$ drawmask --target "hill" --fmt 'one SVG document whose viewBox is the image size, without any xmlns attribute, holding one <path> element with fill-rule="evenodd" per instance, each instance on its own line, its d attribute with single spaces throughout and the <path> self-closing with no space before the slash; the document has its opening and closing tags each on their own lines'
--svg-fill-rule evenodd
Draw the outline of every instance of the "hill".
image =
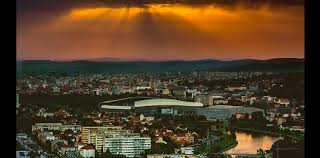
<svg viewBox="0 0 320 158">
<path fill-rule="evenodd" d="M 56 61 L 40 60 L 18 61 L 16 62 L 17 66 L 16 73 L 18 75 L 24 75 L 33 73 L 37 73 L 44 74 L 49 72 L 64 73 L 70 74 L 75 73 L 95 74 L 118 73 L 130 73 L 149 72 L 154 73 L 177 72 L 185 72 L 205 70 L 212 71 L 304 71 L 304 59 L 288 58 L 277 58 L 279 59 L 261 60 L 249 59 L 226 61 L 206 59 L 208 60 L 180 61 L 90 61 L 86 60 L 76 61 Z"/>
</svg>

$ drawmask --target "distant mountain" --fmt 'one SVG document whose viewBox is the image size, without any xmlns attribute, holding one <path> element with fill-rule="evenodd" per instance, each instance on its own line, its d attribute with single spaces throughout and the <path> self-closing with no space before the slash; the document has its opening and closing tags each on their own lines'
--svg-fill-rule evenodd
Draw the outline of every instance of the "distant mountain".
<svg viewBox="0 0 320 158">
<path fill-rule="evenodd" d="M 262 60 L 255 60 L 235 61 L 238 62 L 242 62 L 237 67 L 227 66 L 223 68 L 226 71 L 234 71 L 232 70 L 241 71 L 303 71 L 304 69 L 304 59 L 292 58 L 274 58 L 276 59 Z"/>
<path fill-rule="evenodd" d="M 104 62 L 122 62 L 137 61 L 147 61 L 146 59 L 138 58 L 119 58 L 109 57 L 105 57 L 103 58 L 97 58 L 85 59 L 82 61 L 89 61 Z"/>
<path fill-rule="evenodd" d="M 99 61 L 100 60 L 94 61 L 81 60 L 75 61 L 57 61 L 39 60 L 17 61 L 17 69 L 16 73 L 19 75 L 23 75 L 33 73 L 46 73 L 50 72 L 65 73 L 76 73 L 76 72 L 93 74 L 98 73 L 123 73 L 152 72 L 156 73 L 173 72 L 185 72 L 202 70 L 215 71 L 304 71 L 304 59 L 288 58 L 278 58 L 276 59 L 265 60 L 247 59 L 227 61 L 205 59 L 207 60 L 179 61 L 180 60 L 172 61 L 120 61 L 115 59 L 106 61 L 105 60 Z"/>
<path fill-rule="evenodd" d="M 164 62 L 183 61 L 213 61 L 213 59 L 199 59 L 197 60 L 175 59 L 166 60 L 162 59 L 156 59 L 138 58 L 120 58 L 108 57 L 105 57 L 101 58 L 92 58 L 88 59 L 74 60 L 67 60 L 70 61 L 88 61 L 93 62 L 91 61 L 98 62 L 134 62 L 132 61 L 137 62 L 137 61 L 144 62 Z M 226 61 L 224 60 L 220 59 L 222 60 L 220 61 Z M 216 60 L 218 60 L 217 58 Z M 66 59 L 65 61 L 67 61 Z"/>
</svg>

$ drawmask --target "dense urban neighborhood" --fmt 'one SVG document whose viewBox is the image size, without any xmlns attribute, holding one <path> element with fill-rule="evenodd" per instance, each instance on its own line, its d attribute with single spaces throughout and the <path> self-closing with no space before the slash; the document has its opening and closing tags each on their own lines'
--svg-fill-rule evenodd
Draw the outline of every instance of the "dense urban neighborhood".
<svg viewBox="0 0 320 158">
<path fill-rule="evenodd" d="M 16 113 L 17 117 L 16 146 L 16 155 L 21 158 L 46 157 L 82 157 L 86 158 L 133 157 L 162 158 L 171 157 L 187 158 L 200 157 L 266 157 L 277 158 L 292 152 L 286 151 L 288 147 L 295 148 L 295 155 L 304 154 L 304 72 L 228 72 L 196 71 L 194 72 L 164 73 L 159 74 L 149 73 L 103 74 L 84 74 L 76 73 L 72 75 L 60 74 L 52 72 L 45 74 L 32 74 L 17 79 L 16 90 Z M 244 152 L 240 151 L 242 137 L 248 137 L 252 140 L 261 136 L 272 138 L 273 141 L 261 140 L 265 145 L 268 141 L 268 147 L 259 145 L 249 151 Z M 240 150 L 234 150 L 237 146 Z"/>
</svg>

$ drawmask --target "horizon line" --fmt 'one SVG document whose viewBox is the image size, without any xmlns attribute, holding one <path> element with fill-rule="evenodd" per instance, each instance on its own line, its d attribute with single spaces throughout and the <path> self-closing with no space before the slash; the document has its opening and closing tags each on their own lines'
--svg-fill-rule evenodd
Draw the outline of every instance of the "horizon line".
<svg viewBox="0 0 320 158">
<path fill-rule="evenodd" d="M 233 58 L 210 58 L 190 59 L 148 59 L 128 58 L 123 58 L 107 57 L 103 57 L 101 58 L 81 59 L 16 59 L 16 62 L 23 61 L 43 61 L 62 62 L 70 62 L 79 61 L 98 62 L 159 62 L 178 61 L 187 61 L 185 62 L 192 61 L 201 61 L 208 60 L 227 61 L 248 60 L 262 60 L 283 59 L 306 59 L 303 57 L 284 57 L 268 58 L 264 59 L 254 58 L 237 58 L 239 59 Z M 109 58 L 111 59 L 106 59 Z"/>
</svg>

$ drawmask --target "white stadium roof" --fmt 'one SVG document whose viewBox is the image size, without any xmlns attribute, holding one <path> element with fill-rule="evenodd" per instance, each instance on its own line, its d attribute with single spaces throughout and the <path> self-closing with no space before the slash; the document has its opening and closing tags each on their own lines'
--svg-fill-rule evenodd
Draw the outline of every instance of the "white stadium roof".
<svg viewBox="0 0 320 158">
<path fill-rule="evenodd" d="M 162 99 L 158 98 L 156 99 L 149 99 L 145 100 L 137 101 L 134 102 L 134 106 L 137 107 L 155 106 L 180 106 L 197 107 L 203 107 L 203 104 L 198 102 L 191 102 L 183 101 L 172 99 Z"/>
<path fill-rule="evenodd" d="M 120 110 L 130 110 L 131 108 L 131 106 L 124 106 L 110 105 L 102 105 L 101 108 L 104 109 L 113 109 L 117 110 L 115 109 Z"/>
</svg>

